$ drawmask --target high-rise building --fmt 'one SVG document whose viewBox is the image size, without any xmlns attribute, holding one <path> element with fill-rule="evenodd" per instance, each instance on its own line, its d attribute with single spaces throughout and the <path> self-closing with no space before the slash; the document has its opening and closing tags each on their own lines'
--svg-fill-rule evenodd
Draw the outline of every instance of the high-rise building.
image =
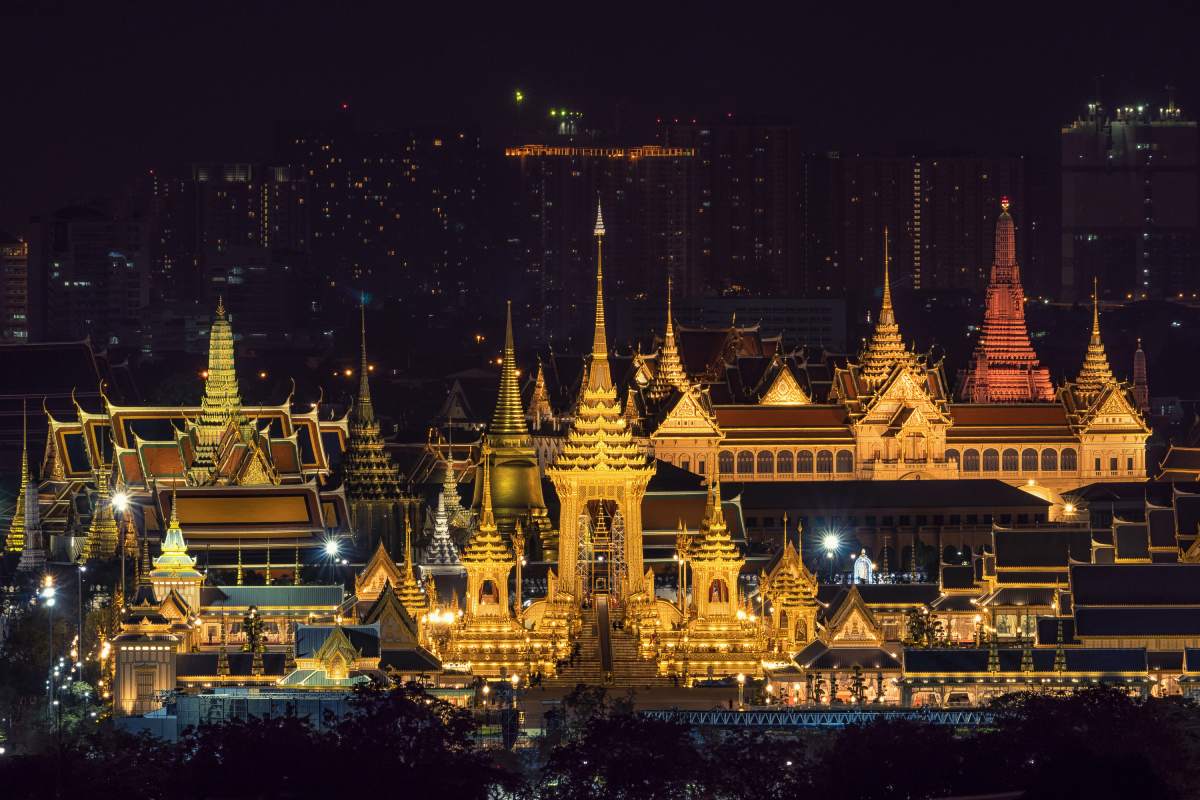
<svg viewBox="0 0 1200 800">
<path fill-rule="evenodd" d="M 1200 290 L 1200 169 L 1198 127 L 1171 99 L 1164 108 L 1143 104 L 1107 109 L 1098 102 L 1089 103 L 1085 114 L 1061 130 L 1062 227 L 1061 232 L 1062 293 L 1067 299 L 1085 299 L 1095 277 L 1106 295 L 1124 300 L 1152 297 L 1194 297 Z"/>
<path fill-rule="evenodd" d="M 142 313 L 149 303 L 149 275 L 144 221 L 98 206 L 75 206 L 32 221 L 29 247 L 30 293 L 41 299 L 30 307 L 31 326 L 30 337 L 45 340 L 75 340 L 89 337 L 98 349 L 111 346 L 140 347 L 142 343 Z"/>
<path fill-rule="evenodd" d="M 414 128 L 380 131 L 360 129 L 345 109 L 333 119 L 279 125 L 275 157 L 309 182 L 308 222 L 311 227 L 311 252 L 321 271 L 320 279 L 332 295 L 349 285 L 413 300 L 419 295 L 455 298 L 465 304 L 465 293 L 489 276 L 490 233 L 485 228 L 484 190 L 488 174 L 478 130 L 465 127 Z M 357 302 L 358 295 L 351 292 L 345 296 Z"/>
<path fill-rule="evenodd" d="M 770 293 L 803 294 L 810 291 L 804 270 L 803 213 L 805 156 L 800 127 L 782 124 L 761 124 L 724 120 L 711 123 L 675 121 L 661 124 L 659 136 L 664 146 L 694 151 L 696 160 L 690 197 L 693 216 L 692 245 L 696 279 L 676 284 L 684 297 L 710 291 L 729 293 Z"/>
<path fill-rule="evenodd" d="M 517 243 L 519 264 L 535 294 L 525 298 L 543 338 L 562 338 L 586 332 L 589 297 L 590 238 L 597 199 L 602 202 L 609 225 L 609 287 L 616 302 L 640 296 L 662 296 L 669 274 L 676 283 L 697 292 L 701 281 L 695 270 L 692 227 L 696 222 L 691 193 L 694 151 L 686 148 L 651 146 L 633 147 L 593 147 L 537 144 L 508 148 L 504 153 L 516 171 L 519 195 L 514 210 L 514 239 Z"/>
<path fill-rule="evenodd" d="M 1024 160 L 1017 157 L 943 157 L 845 156 L 834 153 L 810 157 L 805 169 L 804 224 L 806 250 L 804 260 L 805 286 L 816 293 L 861 293 L 877 283 L 876 266 L 882 258 L 883 228 L 887 228 L 895 284 L 914 290 L 963 289 L 979 293 L 986 287 L 992 252 L 992 237 L 1001 197 L 1007 196 L 1019 203 L 1024 199 Z"/>
<path fill-rule="evenodd" d="M 29 341 L 29 250 L 27 242 L 0 232 L 0 341 L 18 343 Z"/>
</svg>

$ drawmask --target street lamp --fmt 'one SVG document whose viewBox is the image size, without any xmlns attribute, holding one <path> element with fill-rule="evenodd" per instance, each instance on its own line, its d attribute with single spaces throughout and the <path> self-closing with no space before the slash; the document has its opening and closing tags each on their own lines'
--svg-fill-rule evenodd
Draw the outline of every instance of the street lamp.
<svg viewBox="0 0 1200 800">
<path fill-rule="evenodd" d="M 511 687 L 512 685 L 511 700 L 511 706 L 514 710 L 516 707 L 516 691 L 521 677 L 515 672 L 510 677 Z"/>
<path fill-rule="evenodd" d="M 745 673 L 738 673 L 736 677 L 738 685 L 738 707 L 739 711 L 744 711 L 744 689 L 746 678 Z"/>
<path fill-rule="evenodd" d="M 482 693 L 484 706 L 486 707 L 488 700 L 488 696 L 490 692 L 490 686 L 485 682 L 482 688 Z"/>
<path fill-rule="evenodd" d="M 331 558 L 338 556 L 340 549 L 340 543 L 335 539 L 330 538 L 324 544 L 324 553 Z"/>
<path fill-rule="evenodd" d="M 827 533 L 823 538 L 822 542 L 829 562 L 829 575 L 831 584 L 834 576 L 834 558 L 840 543 L 839 537 L 835 534 L 831 533 Z"/>
<path fill-rule="evenodd" d="M 47 608 L 48 630 L 49 682 L 49 700 L 53 705 L 56 689 L 56 680 L 57 674 L 54 663 L 53 638 L 53 608 L 55 604 L 56 587 L 54 585 L 52 576 L 48 573 L 43 580 L 42 588 L 39 593 Z"/>
</svg>

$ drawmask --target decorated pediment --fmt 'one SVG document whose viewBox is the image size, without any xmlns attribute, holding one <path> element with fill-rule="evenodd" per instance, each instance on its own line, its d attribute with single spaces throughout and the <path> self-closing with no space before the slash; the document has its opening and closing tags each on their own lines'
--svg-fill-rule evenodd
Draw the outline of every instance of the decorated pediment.
<svg viewBox="0 0 1200 800">
<path fill-rule="evenodd" d="M 363 619 L 364 624 L 379 623 L 381 646 L 385 649 L 399 649 L 411 646 L 415 646 L 419 643 L 418 626 L 416 622 L 391 589 L 390 584 L 385 584 L 385 589 Z"/>
<path fill-rule="evenodd" d="M 360 575 L 356 577 L 355 586 L 355 594 L 360 601 L 370 602 L 379 597 L 386 587 L 399 586 L 403 579 L 398 567 L 388 554 L 381 540 L 372 557 Z"/>
<path fill-rule="evenodd" d="M 1084 418 L 1083 425 L 1085 430 L 1110 428 L 1133 429 L 1145 429 L 1145 423 L 1125 391 L 1119 386 L 1114 384 L 1109 386 L 1102 392 Z"/>
<path fill-rule="evenodd" d="M 863 647 L 880 646 L 883 642 L 882 630 L 871 611 L 866 605 L 856 587 L 852 587 L 844 602 L 825 627 L 825 639 L 832 646 Z"/>
<path fill-rule="evenodd" d="M 811 403 L 811 399 L 800 385 L 791 370 L 786 364 L 781 364 L 770 386 L 759 400 L 760 405 L 805 405 Z"/>
<path fill-rule="evenodd" d="M 654 433 L 654 437 L 689 436 L 721 437 L 721 431 L 714 418 L 704 406 L 702 399 L 698 392 L 690 391 L 678 395 L 677 400 L 657 427 Z"/>
</svg>

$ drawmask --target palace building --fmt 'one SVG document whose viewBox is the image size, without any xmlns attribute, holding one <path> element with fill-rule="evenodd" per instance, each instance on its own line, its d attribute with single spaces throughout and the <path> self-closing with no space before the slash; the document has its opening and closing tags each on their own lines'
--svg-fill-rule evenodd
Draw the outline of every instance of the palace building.
<svg viewBox="0 0 1200 800">
<path fill-rule="evenodd" d="M 701 475 L 714 465 L 722 480 L 759 481 L 938 479 L 1000 479 L 1019 486 L 1033 482 L 1063 492 L 1102 478 L 1137 479 L 1146 477 L 1145 445 L 1150 433 L 1131 387 L 1114 379 L 1101 338 L 1098 301 L 1094 301 L 1092 333 L 1078 377 L 1053 391 L 1027 341 L 1011 217 L 1005 212 L 997 223 L 995 264 L 982 337 L 964 381 L 966 402 L 955 402 L 940 362 L 933 363 L 905 346 L 893 307 L 886 263 L 882 304 L 872 336 L 857 359 L 834 365 L 827 393 L 820 397 L 805 365 L 776 352 L 759 378 L 756 398 L 719 402 L 705 385 L 714 375 L 678 377 L 671 321 L 659 354 L 642 358 L 630 390 L 639 392 L 637 424 L 643 428 L 655 457 Z"/>
</svg>

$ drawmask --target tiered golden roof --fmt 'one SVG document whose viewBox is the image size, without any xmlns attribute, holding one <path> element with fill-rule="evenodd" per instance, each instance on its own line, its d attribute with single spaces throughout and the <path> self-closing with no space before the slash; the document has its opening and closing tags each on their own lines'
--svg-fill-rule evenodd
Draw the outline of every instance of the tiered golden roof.
<svg viewBox="0 0 1200 800">
<path fill-rule="evenodd" d="M 672 314 L 672 284 L 670 276 L 668 277 L 666 325 L 663 344 L 657 359 L 655 376 L 648 389 L 649 398 L 655 402 L 660 402 L 671 394 L 672 390 L 686 391 L 689 385 L 676 342 Z"/>
<path fill-rule="evenodd" d="M 461 555 L 462 565 L 468 569 L 482 565 L 511 564 L 515 562 L 512 552 L 505 543 L 499 532 L 493 510 L 490 480 L 489 453 L 486 445 L 481 461 L 482 465 L 483 499 L 479 521 Z"/>
<path fill-rule="evenodd" d="M 346 493 L 349 500 L 382 501 L 397 501 L 403 496 L 398 469 L 385 449 L 370 392 L 365 332 L 365 307 L 360 309 L 361 347 L 359 391 L 350 420 L 348 448 L 346 454 Z"/>
<path fill-rule="evenodd" d="M 1106 387 L 1115 382 L 1101 338 L 1099 322 L 1098 286 L 1094 279 L 1093 304 L 1093 318 L 1091 334 L 1084 361 L 1075 383 L 1075 389 L 1081 396 L 1096 396 Z"/>
<path fill-rule="evenodd" d="M 404 526 L 405 533 L 404 546 L 404 562 L 400 580 L 395 588 L 395 593 L 407 611 L 417 618 L 430 609 L 431 605 L 428 593 L 417 578 L 414 566 L 414 559 L 412 541 L 413 518 L 406 504 Z"/>
<path fill-rule="evenodd" d="M 706 504 L 705 514 L 701 524 L 698 540 L 692 543 L 687 557 L 694 562 L 725 563 L 742 561 L 741 555 L 729 534 L 721 503 L 719 480 L 714 477 L 710 482 Z"/>
<path fill-rule="evenodd" d="M 871 339 L 859 358 L 860 375 L 871 388 L 878 386 L 888 377 L 896 365 L 916 365 L 916 356 L 904 346 L 895 317 L 890 289 L 887 233 L 885 228 L 884 237 L 884 276 L 882 305 Z"/>
<path fill-rule="evenodd" d="M 108 469 L 102 466 L 97 472 L 97 501 L 81 556 L 84 560 L 98 558 L 109 558 L 116 554 L 119 533 L 112 506 L 108 482 Z"/>
<path fill-rule="evenodd" d="M 605 230 L 601 211 L 598 207 L 595 233 L 597 240 L 597 273 L 594 339 L 592 353 L 574 421 L 562 450 L 550 470 L 551 474 L 572 471 L 629 471 L 644 472 L 653 469 L 641 447 L 636 443 L 622 411 L 612 379 L 608 360 L 603 293 L 602 247 Z"/>
</svg>

